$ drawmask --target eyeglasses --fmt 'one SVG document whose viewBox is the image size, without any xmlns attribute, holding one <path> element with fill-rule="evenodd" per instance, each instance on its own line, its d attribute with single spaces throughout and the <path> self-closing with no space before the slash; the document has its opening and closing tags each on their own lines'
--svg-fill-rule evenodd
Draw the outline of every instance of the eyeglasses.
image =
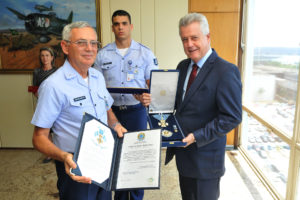
<svg viewBox="0 0 300 200">
<path fill-rule="evenodd" d="M 80 47 L 83 48 L 88 47 L 88 42 L 91 46 L 91 47 L 95 49 L 100 47 L 100 42 L 98 41 L 93 40 L 89 41 L 85 40 L 79 40 L 75 42 L 70 41 L 68 40 L 64 40 L 67 42 L 75 44 Z"/>
</svg>

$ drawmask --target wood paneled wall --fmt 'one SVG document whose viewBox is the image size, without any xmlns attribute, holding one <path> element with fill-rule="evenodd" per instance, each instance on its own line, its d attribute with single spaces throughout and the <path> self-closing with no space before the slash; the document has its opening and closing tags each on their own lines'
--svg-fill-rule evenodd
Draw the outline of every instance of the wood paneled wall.
<svg viewBox="0 0 300 200">
<path fill-rule="evenodd" d="M 207 18 L 209 23 L 210 28 L 211 40 L 211 46 L 215 49 L 219 56 L 232 63 L 238 65 L 238 50 L 240 27 L 240 14 L 241 0 L 189 0 L 189 12 L 195 12 L 204 14 Z M 231 131 L 227 137 L 227 145 L 234 145 L 235 132 Z"/>
</svg>

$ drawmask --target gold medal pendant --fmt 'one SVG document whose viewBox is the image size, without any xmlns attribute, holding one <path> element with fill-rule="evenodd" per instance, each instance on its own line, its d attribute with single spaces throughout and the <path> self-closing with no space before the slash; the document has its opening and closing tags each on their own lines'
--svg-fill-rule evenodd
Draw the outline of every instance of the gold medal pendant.
<svg viewBox="0 0 300 200">
<path fill-rule="evenodd" d="M 163 130 L 162 132 L 162 136 L 166 137 L 170 137 L 174 134 L 172 132 L 167 130 Z"/>
<path fill-rule="evenodd" d="M 163 115 L 161 115 L 161 118 L 159 123 L 158 121 L 158 125 L 162 127 L 167 127 L 168 125 L 168 124 L 164 118 L 163 119 Z"/>
<path fill-rule="evenodd" d="M 153 115 L 153 119 L 154 117 L 157 121 L 158 119 L 158 125 L 161 127 L 167 127 L 169 125 L 167 121 L 167 120 L 170 115 L 168 114 L 160 114 L 162 113 Z"/>
</svg>

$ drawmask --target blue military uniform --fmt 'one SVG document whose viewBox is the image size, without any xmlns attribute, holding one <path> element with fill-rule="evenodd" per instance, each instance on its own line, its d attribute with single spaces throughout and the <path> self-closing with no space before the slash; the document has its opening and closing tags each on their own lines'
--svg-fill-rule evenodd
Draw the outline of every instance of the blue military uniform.
<svg viewBox="0 0 300 200">
<path fill-rule="evenodd" d="M 55 73 L 42 83 L 39 89 L 39 97 L 37 106 L 31 123 L 38 127 L 45 128 L 52 128 L 54 133 L 52 138 L 55 145 L 62 150 L 68 152 L 73 153 L 75 149 L 75 146 L 84 112 L 86 112 L 96 117 L 106 124 L 107 122 L 107 110 L 109 110 L 113 102 L 113 99 L 106 89 L 105 81 L 103 75 L 93 68 L 89 68 L 88 73 L 88 84 L 70 64 L 67 60 L 66 60 L 63 66 L 58 69 Z M 57 184 L 60 195 L 60 199 L 68 199 L 77 200 L 89 199 L 94 200 L 111 199 L 111 192 L 108 192 L 93 184 L 84 184 L 73 181 L 65 172 L 64 165 L 62 162 L 56 161 L 56 166 L 58 178 Z"/>
<path fill-rule="evenodd" d="M 132 40 L 131 45 L 128 49 L 127 53 L 123 57 L 120 53 L 117 48 L 115 43 L 111 43 L 106 46 L 100 50 L 97 56 L 94 67 L 103 73 L 108 88 L 109 87 L 130 87 L 147 88 L 146 81 L 150 79 L 150 73 L 152 69 L 158 69 L 157 59 L 151 51 L 151 50 L 143 45 Z M 111 94 L 114 100 L 114 106 L 129 105 L 135 105 L 139 103 L 131 94 Z"/>
<path fill-rule="evenodd" d="M 128 87 L 147 88 L 146 80 L 150 80 L 151 70 L 158 68 L 157 60 L 151 50 L 143 45 L 132 40 L 130 46 L 124 56 L 121 53 L 118 49 L 115 42 L 109 44 L 100 50 L 97 56 L 94 67 L 103 73 L 108 88 L 109 87 Z M 145 107 L 130 94 L 111 94 L 114 100 L 112 108 L 119 121 L 129 131 L 147 130 L 147 116 Z M 115 199 L 119 200 L 136 199 L 142 199 L 144 194 L 143 190 L 137 190 L 131 191 L 129 195 L 127 191 L 117 192 L 115 194 Z"/>
</svg>

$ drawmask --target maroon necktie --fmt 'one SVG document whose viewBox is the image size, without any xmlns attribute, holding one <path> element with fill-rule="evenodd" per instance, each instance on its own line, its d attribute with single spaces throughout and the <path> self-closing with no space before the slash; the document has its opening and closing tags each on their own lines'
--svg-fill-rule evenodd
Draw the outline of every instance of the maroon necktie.
<svg viewBox="0 0 300 200">
<path fill-rule="evenodd" d="M 192 71 L 189 78 L 186 90 L 187 92 L 188 90 L 196 77 L 198 68 L 197 64 L 193 64 L 192 69 Z"/>
</svg>

